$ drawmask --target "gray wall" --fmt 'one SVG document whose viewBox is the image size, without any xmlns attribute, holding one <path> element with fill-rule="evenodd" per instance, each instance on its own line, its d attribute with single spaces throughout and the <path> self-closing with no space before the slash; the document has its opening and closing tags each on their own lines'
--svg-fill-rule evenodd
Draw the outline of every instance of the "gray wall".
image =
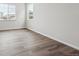
<svg viewBox="0 0 79 59">
<path fill-rule="evenodd" d="M 34 19 L 30 20 L 28 20 L 27 28 L 28 28 L 34 31 L 42 34 L 51 38 L 55 38 L 54 39 L 63 43 L 71 46 L 75 48 L 79 49 L 79 4 L 63 4 L 65 3 L 61 4 L 57 3 L 59 4 L 51 3 L 53 4 L 48 4 L 46 3 L 42 4 L 38 3 L 40 4 L 34 4 L 34 8 L 33 6 L 34 10 Z"/>
<path fill-rule="evenodd" d="M 8 20 L 10 21 L 6 20 L 5 22 L 5 20 L 1 21 L 0 19 L 0 30 L 13 29 L 24 28 L 25 15 L 25 5 L 22 3 L 17 3 L 16 6 L 16 20 L 11 20 L 13 21 Z"/>
</svg>

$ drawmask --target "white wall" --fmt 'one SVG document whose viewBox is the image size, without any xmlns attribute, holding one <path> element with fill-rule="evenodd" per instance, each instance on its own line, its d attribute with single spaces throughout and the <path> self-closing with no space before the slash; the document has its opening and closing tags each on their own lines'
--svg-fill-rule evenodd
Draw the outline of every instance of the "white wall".
<svg viewBox="0 0 79 59">
<path fill-rule="evenodd" d="M 13 29 L 24 28 L 25 15 L 25 5 L 22 3 L 17 3 L 16 6 L 16 20 L 11 21 L 13 20 L 9 21 L 11 20 L 7 21 L 9 20 L 3 21 L 5 20 L 1 21 L 0 22 L 0 30 L 2 30 Z"/>
<path fill-rule="evenodd" d="M 47 36 L 51 38 L 55 38 L 55 40 L 62 42 L 75 48 L 79 49 L 79 4 L 74 4 L 76 3 L 72 4 L 71 3 L 69 4 L 65 3 L 67 4 L 62 3 L 64 4 L 54 4 L 56 3 L 48 4 L 46 3 L 42 4 L 38 3 L 40 4 L 34 4 L 34 19 L 30 20 L 28 20 L 27 24 L 27 28 L 31 29 L 32 30 Z"/>
</svg>

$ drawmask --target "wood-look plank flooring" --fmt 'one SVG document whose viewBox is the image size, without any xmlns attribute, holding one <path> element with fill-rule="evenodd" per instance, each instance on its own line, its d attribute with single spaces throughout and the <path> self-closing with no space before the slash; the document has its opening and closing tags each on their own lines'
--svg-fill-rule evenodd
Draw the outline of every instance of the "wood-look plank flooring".
<svg viewBox="0 0 79 59">
<path fill-rule="evenodd" d="M 0 56 L 79 56 L 79 51 L 68 46 L 58 42 L 54 40 L 44 36 L 36 33 L 32 31 L 24 29 L 19 29 L 21 30 L 12 30 L 4 31 L 0 31 Z"/>
</svg>

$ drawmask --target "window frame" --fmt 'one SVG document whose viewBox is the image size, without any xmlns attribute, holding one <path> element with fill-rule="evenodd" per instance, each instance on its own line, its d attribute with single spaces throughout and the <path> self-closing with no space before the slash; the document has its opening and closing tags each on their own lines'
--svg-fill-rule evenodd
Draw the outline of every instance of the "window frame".
<svg viewBox="0 0 79 59">
<path fill-rule="evenodd" d="M 16 4 L 14 3 L 0 3 L 1 4 L 7 4 L 8 6 L 7 15 L 7 19 L 1 20 L 0 18 L 0 21 L 15 21 L 16 19 Z M 15 5 L 15 13 L 14 16 L 15 14 L 15 19 L 9 19 L 9 5 L 11 4 Z"/>
</svg>

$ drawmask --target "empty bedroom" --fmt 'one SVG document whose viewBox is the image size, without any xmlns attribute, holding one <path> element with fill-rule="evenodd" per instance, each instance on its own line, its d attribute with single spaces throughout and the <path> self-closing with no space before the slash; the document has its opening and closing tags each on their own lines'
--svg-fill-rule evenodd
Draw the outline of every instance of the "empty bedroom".
<svg viewBox="0 0 79 59">
<path fill-rule="evenodd" d="M 79 56 L 79 3 L 0 3 L 0 56 Z"/>
</svg>

